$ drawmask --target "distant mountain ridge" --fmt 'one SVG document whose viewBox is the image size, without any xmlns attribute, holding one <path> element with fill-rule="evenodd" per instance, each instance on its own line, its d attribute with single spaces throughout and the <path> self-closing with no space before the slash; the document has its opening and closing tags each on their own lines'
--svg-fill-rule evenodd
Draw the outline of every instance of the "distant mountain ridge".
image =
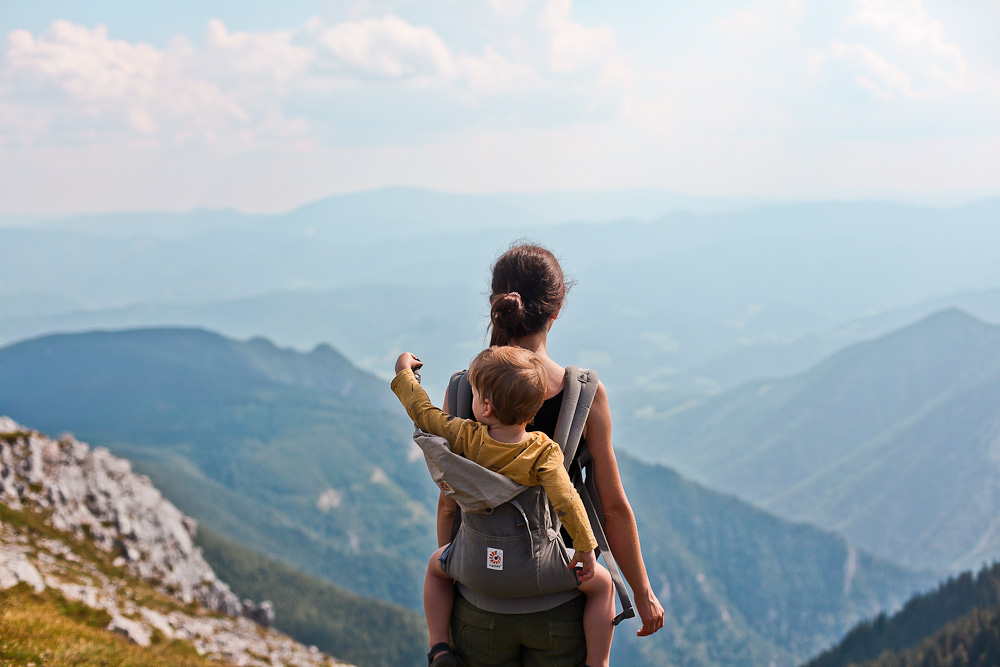
<svg viewBox="0 0 1000 667">
<path fill-rule="evenodd" d="M 473 194 L 443 192 L 411 187 L 388 187 L 378 189 L 330 196 L 301 205 L 289 211 L 270 214 L 247 214 L 231 209 L 196 209 L 183 212 L 127 211 L 44 218 L 23 216 L 0 220 L 1 226 L 20 226 L 44 229 L 81 230 L 121 238 L 155 238 L 176 239 L 221 230 L 279 225 L 303 233 L 320 233 L 332 223 L 361 222 L 353 232 L 352 241 L 371 237 L 374 231 L 382 237 L 392 234 L 408 236 L 428 231 L 466 231 L 508 226 L 530 227 L 577 221 L 603 222 L 622 219 L 651 220 L 677 210 L 705 213 L 735 210 L 757 204 L 757 200 L 745 197 L 710 197 L 682 194 L 651 188 L 527 193 Z"/>
<path fill-rule="evenodd" d="M 754 382 L 670 415 L 646 420 L 645 428 L 654 436 L 634 439 L 638 452 L 669 464 L 705 483 L 731 492 L 794 520 L 809 521 L 843 533 L 868 550 L 914 565 L 957 571 L 1000 556 L 1000 465 L 996 442 L 1000 442 L 1000 423 L 996 419 L 996 406 L 1000 404 L 1000 329 L 953 309 L 944 311 L 887 336 L 843 350 L 811 370 L 788 379 Z"/>
<path fill-rule="evenodd" d="M 317 341 L 337 341 L 338 349 L 367 371 L 383 375 L 393 356 L 404 347 L 422 352 L 437 365 L 450 368 L 462 368 L 487 340 L 483 293 L 473 288 L 457 286 L 435 290 L 435 299 L 448 308 L 425 308 L 426 288 L 399 285 L 369 285 L 336 290 L 280 292 L 231 301 L 196 304 L 149 304 L 106 310 L 76 310 L 60 300 L 50 301 L 37 296 L 0 299 L 0 311 L 27 312 L 31 315 L 0 319 L 0 343 L 11 343 L 54 331 L 120 330 L 161 326 L 206 328 L 236 339 L 264 336 L 300 350 L 315 348 Z M 740 348 L 714 359 L 687 367 L 680 363 L 671 376 L 684 396 L 733 388 L 749 380 L 783 377 L 803 372 L 845 346 L 879 337 L 948 307 L 958 307 L 983 320 L 1000 324 L 1000 289 L 958 293 L 844 323 L 824 333 L 805 336 L 790 343 L 761 344 Z M 624 394 L 627 403 L 656 412 L 676 400 L 676 394 L 656 392 L 656 380 Z M 443 384 L 434 384 L 433 375 L 427 391 L 438 397 L 444 390 Z M 563 345 L 579 338 L 572 329 L 562 334 Z M 601 358 L 579 360 L 600 367 Z M 624 413 L 625 421 L 617 414 L 615 423 L 627 425 L 629 415 Z"/>
<path fill-rule="evenodd" d="M 101 311 L 76 311 L 46 314 L 25 318 L 7 317 L 0 320 L 0 343 L 35 338 L 39 332 L 89 330 L 119 330 L 168 326 L 172 328 L 196 327 L 218 331 L 231 338 L 243 339 L 265 335 L 298 349 L 315 349 L 318 341 L 338 341 L 338 349 L 371 373 L 386 373 L 404 343 L 409 349 L 428 352 L 428 361 L 444 368 L 463 368 L 485 342 L 485 326 L 469 315 L 482 309 L 483 297 L 477 290 L 458 286 L 436 290 L 434 298 L 448 308 L 426 308 L 427 289 L 419 287 L 372 285 L 329 291 L 299 291 L 278 293 L 221 303 L 135 306 Z M 438 396 L 445 388 L 442 383 L 433 393 Z"/>
<path fill-rule="evenodd" d="M 1000 323 L 1000 289 L 964 291 L 893 309 L 840 324 L 828 331 L 805 336 L 789 343 L 757 345 L 743 348 L 698 366 L 689 372 L 711 378 L 724 389 L 732 389 L 747 381 L 785 377 L 804 372 L 846 346 L 880 337 L 915 323 L 940 311 L 956 308 L 968 313 L 981 320 L 995 324 Z"/>
<path fill-rule="evenodd" d="M 200 330 L 151 330 L 48 337 L 0 349 L 0 406 L 18 416 L 29 413 L 53 431 L 70 429 L 131 458 L 170 498 L 214 532 L 358 592 L 417 607 L 426 555 L 433 549 L 433 508 L 436 490 L 410 440 L 412 432 L 401 411 L 385 412 L 340 391 L 339 371 L 319 369 L 318 376 L 287 374 L 286 368 L 311 368 L 302 355 L 256 343 L 237 343 Z M 858 620 L 897 604 L 934 581 L 933 574 L 915 573 L 859 551 L 838 536 L 806 526 L 791 525 L 729 497 L 707 491 L 669 471 L 622 455 L 620 466 L 639 524 L 651 581 L 666 606 L 670 631 L 641 641 L 624 625 L 615 646 L 615 660 L 638 667 L 659 667 L 668 659 L 690 667 L 770 664 L 787 667 L 827 645 Z M 385 400 L 394 401 L 384 382 L 370 380 L 384 389 Z"/>
<path fill-rule="evenodd" d="M 540 225 L 512 214 L 510 224 L 499 228 L 480 221 L 519 204 L 503 197 L 481 201 L 478 209 L 435 223 L 437 211 L 464 208 L 464 197 L 422 193 L 390 219 L 375 214 L 380 207 L 391 209 L 400 193 L 384 192 L 367 195 L 368 204 L 333 214 L 317 212 L 313 219 L 255 218 L 238 224 L 174 215 L 159 221 L 120 214 L 111 227 L 166 230 L 135 237 L 104 230 L 92 220 L 63 221 L 66 229 L 0 228 L 0 247 L 7 249 L 5 279 L 0 286 L 0 307 L 8 303 L 0 336 L 8 342 L 55 331 L 159 325 L 197 325 L 236 335 L 264 334 L 282 344 L 307 349 L 326 341 L 345 351 L 366 341 L 307 326 L 296 332 L 258 320 L 258 327 L 249 326 L 253 303 L 298 305 L 299 309 L 284 308 L 293 321 L 312 322 L 314 314 L 296 292 L 340 292 L 334 300 L 344 301 L 351 291 L 396 285 L 399 293 L 415 293 L 426 311 L 442 308 L 436 294 L 464 292 L 458 306 L 465 317 L 459 344 L 480 347 L 486 324 L 487 267 L 511 242 L 521 237 L 551 246 L 576 282 L 549 343 L 564 351 L 563 362 L 599 368 L 608 387 L 669 394 L 703 393 L 731 385 L 699 370 L 746 348 L 780 346 L 824 333 L 861 317 L 963 291 L 994 289 L 1000 284 L 1000 266 L 990 250 L 1000 244 L 1000 200 L 955 207 L 907 206 L 876 202 L 806 202 L 703 212 L 676 210 L 651 218 L 631 218 L 625 205 L 609 218 L 573 216 L 591 200 L 569 196 L 549 217 L 559 223 Z M 351 357 L 359 360 L 389 355 L 384 334 Z M 382 319 L 374 309 L 359 309 L 355 316 L 375 332 Z M 395 334 L 400 346 L 411 347 L 405 330 Z M 48 300 L 40 311 L 27 294 Z M 470 309 L 465 304 L 478 295 L 478 305 Z M 128 280 L 107 280 L 110 271 Z M 76 307 L 53 310 L 59 302 Z"/>
</svg>

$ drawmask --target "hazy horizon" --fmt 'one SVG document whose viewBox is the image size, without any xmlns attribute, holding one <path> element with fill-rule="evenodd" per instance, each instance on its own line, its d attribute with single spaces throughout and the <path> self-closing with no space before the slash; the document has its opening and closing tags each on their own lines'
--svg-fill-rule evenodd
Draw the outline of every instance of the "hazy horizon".
<svg viewBox="0 0 1000 667">
<path fill-rule="evenodd" d="M 673 199 L 684 203 L 672 204 L 657 212 L 633 217 L 642 221 L 651 221 L 678 211 L 687 211 L 699 215 L 752 209 L 757 207 L 811 204 L 885 204 L 933 208 L 954 208 L 988 202 L 1000 197 L 1000 191 L 978 195 L 952 195 L 927 193 L 893 196 L 776 196 L 764 195 L 746 196 L 722 194 L 716 195 L 702 195 L 673 191 L 666 188 L 640 187 L 541 190 L 537 191 L 471 191 L 463 192 L 440 189 L 388 184 L 381 186 L 330 194 L 272 211 L 249 211 L 236 204 L 220 206 L 195 206 L 171 208 L 128 208 L 59 213 L 0 213 L 0 227 L 15 227 L 25 224 L 70 219 L 137 214 L 141 215 L 152 214 L 177 215 L 204 213 L 215 214 L 237 214 L 241 216 L 263 218 L 282 217 L 323 202 L 378 195 L 389 192 L 411 192 L 442 196 L 495 198 L 599 196 L 611 197 L 638 194 Z M 626 209 L 619 217 L 626 218 L 631 216 Z M 571 216 L 558 222 L 576 222 Z M 609 222 L 614 220 L 610 218 L 592 221 Z M 650 209 L 648 204 L 639 208 Z M 701 206 L 689 202 L 702 202 Z"/>
</svg>

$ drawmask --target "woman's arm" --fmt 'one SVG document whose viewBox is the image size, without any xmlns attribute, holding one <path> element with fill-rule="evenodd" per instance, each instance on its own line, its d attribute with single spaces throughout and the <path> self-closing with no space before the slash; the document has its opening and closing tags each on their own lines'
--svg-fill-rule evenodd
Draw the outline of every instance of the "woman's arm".
<svg viewBox="0 0 1000 667">
<path fill-rule="evenodd" d="M 640 636 L 651 635 L 663 627 L 663 609 L 651 587 L 643 559 L 633 511 L 627 498 L 621 481 L 616 457 L 612 446 L 610 409 L 606 389 L 600 382 L 585 428 L 584 436 L 594 463 L 595 480 L 605 519 L 605 532 L 614 557 L 635 595 L 635 603 L 644 626 L 636 633 Z"/>
</svg>

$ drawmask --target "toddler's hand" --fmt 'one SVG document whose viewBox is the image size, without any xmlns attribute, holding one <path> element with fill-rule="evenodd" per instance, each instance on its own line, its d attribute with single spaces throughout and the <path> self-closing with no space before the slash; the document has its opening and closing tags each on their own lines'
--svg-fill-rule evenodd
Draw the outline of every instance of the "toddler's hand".
<svg viewBox="0 0 1000 667">
<path fill-rule="evenodd" d="M 397 374 L 404 369 L 418 369 L 422 367 L 422 362 L 409 352 L 403 352 L 397 359 L 395 366 L 395 371 Z"/>
<path fill-rule="evenodd" d="M 593 550 L 584 552 L 575 551 L 571 562 L 569 565 L 570 569 L 574 569 L 578 563 L 583 566 L 577 573 L 577 577 L 579 584 L 591 580 L 595 574 L 596 564 L 596 558 Z"/>
</svg>

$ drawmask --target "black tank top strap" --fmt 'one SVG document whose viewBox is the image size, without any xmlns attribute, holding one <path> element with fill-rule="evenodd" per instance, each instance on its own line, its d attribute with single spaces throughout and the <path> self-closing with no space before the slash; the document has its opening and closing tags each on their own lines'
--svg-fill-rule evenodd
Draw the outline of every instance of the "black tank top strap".
<svg viewBox="0 0 1000 667">
<path fill-rule="evenodd" d="M 546 400 L 536 414 L 533 420 L 528 424 L 527 431 L 540 431 L 551 437 L 554 436 L 559 415 L 562 404 L 564 392 L 560 391 L 558 394 Z"/>
</svg>

